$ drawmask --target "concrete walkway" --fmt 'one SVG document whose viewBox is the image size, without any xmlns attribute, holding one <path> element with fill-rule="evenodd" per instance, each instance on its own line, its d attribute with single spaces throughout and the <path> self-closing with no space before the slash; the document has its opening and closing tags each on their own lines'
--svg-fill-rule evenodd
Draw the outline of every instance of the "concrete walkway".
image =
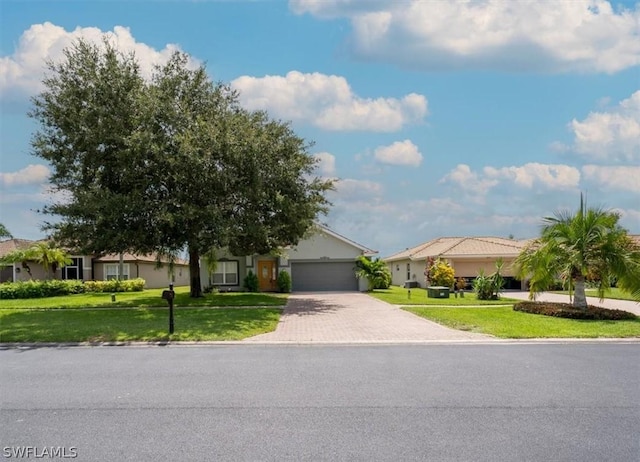
<svg viewBox="0 0 640 462">
<path fill-rule="evenodd" d="M 320 343 L 413 342 L 440 340 L 463 341 L 492 339 L 492 336 L 455 330 L 424 319 L 362 293 L 351 292 L 333 293 L 298 293 L 292 294 L 275 331 L 246 339 L 245 342 L 316 342 Z"/>
<path fill-rule="evenodd" d="M 617 309 L 630 312 L 640 316 L 640 303 L 626 300 L 605 299 L 601 302 L 597 297 L 587 297 L 588 305 L 598 306 L 610 309 Z M 571 303 L 570 297 L 568 295 L 549 293 L 545 292 L 536 297 L 536 301 L 543 301 L 567 303 Z M 519 292 L 505 291 L 502 295 L 509 298 L 514 298 L 522 300 L 529 300 L 529 292 Z"/>
</svg>

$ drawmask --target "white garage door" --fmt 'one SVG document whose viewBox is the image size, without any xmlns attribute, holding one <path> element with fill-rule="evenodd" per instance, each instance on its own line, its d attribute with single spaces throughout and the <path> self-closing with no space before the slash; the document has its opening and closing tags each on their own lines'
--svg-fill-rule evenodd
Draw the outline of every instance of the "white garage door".
<svg viewBox="0 0 640 462">
<path fill-rule="evenodd" d="M 291 262 L 292 284 L 293 291 L 358 291 L 358 282 L 355 276 L 355 262 Z"/>
</svg>

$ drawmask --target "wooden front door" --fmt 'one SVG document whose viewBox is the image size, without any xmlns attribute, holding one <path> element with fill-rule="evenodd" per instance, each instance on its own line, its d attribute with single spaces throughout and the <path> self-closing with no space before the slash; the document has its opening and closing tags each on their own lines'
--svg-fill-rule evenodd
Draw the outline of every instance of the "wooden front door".
<svg viewBox="0 0 640 462">
<path fill-rule="evenodd" d="M 259 285 L 260 291 L 272 291 L 276 290 L 276 266 L 274 261 L 264 260 L 266 261 L 258 261 L 258 275 Z"/>
</svg>

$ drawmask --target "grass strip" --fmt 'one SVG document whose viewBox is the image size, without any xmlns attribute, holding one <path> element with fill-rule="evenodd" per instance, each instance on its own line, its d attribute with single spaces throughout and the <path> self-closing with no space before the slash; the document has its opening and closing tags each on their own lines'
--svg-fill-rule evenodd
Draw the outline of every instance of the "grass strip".
<svg viewBox="0 0 640 462">
<path fill-rule="evenodd" d="M 475 293 L 467 292 L 462 297 L 451 294 L 449 298 L 428 298 L 426 289 L 418 288 L 412 288 L 410 290 L 396 286 L 392 286 L 388 289 L 378 289 L 368 293 L 373 297 L 391 304 L 398 305 L 427 305 L 450 306 L 463 306 L 476 305 L 480 306 L 503 305 L 516 302 L 518 300 L 506 298 L 502 298 L 498 300 L 478 300 Z"/>
</svg>

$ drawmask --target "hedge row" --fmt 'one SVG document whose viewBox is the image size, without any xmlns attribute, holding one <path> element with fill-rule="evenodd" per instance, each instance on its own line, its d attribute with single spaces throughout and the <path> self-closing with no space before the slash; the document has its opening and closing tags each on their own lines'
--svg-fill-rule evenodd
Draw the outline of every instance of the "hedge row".
<svg viewBox="0 0 640 462">
<path fill-rule="evenodd" d="M 83 293 L 98 292 L 122 292 L 143 291 L 146 280 L 139 278 L 135 279 L 122 281 L 117 280 L 101 281 L 57 280 L 34 280 L 4 283 L 0 284 L 0 299 L 16 299 L 39 298 Z"/>
<path fill-rule="evenodd" d="M 623 310 L 609 309 L 593 306 L 588 306 L 586 310 L 579 309 L 570 304 L 562 303 L 542 302 L 522 301 L 514 305 L 514 310 L 528 313 L 573 319 L 594 320 L 633 320 L 637 318 L 635 314 Z"/>
</svg>

